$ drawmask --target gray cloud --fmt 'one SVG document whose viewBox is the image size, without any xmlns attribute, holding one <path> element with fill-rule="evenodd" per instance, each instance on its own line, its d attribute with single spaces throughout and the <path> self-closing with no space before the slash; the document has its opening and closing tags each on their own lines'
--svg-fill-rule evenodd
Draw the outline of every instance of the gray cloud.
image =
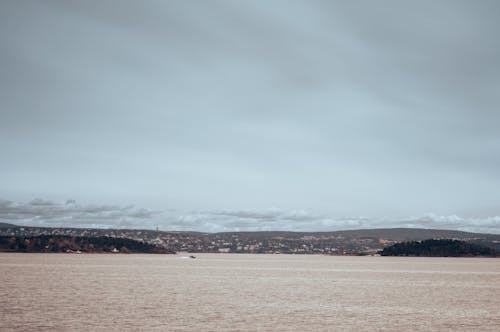
<svg viewBox="0 0 500 332">
<path fill-rule="evenodd" d="M 11 222 L 15 224 L 46 227 L 64 226 L 71 227 L 85 227 L 108 228 L 116 227 L 120 228 L 127 227 L 151 227 L 150 221 L 159 216 L 159 212 L 131 206 L 84 205 L 79 205 L 73 200 L 68 200 L 65 204 L 57 203 L 41 199 L 34 199 L 27 203 L 8 201 L 10 200 L 0 200 L 0 220 L 7 223 Z"/>
<path fill-rule="evenodd" d="M 333 218 L 329 216 L 315 213 L 310 210 L 284 210 L 277 208 L 262 210 L 220 210 L 186 211 L 175 210 L 155 211 L 129 206 L 80 205 L 71 200 L 64 204 L 35 199 L 27 203 L 0 200 L 0 222 L 4 222 L 27 226 L 56 227 L 115 228 L 153 229 L 158 225 L 162 230 L 179 231 L 223 232 L 228 231 L 268 231 L 275 230 L 298 231 L 327 231 L 368 228 L 406 227 L 417 228 L 451 229 L 475 232 L 499 233 L 500 225 L 500 217 L 478 218 L 462 218 L 455 215 L 443 216 L 428 214 L 422 216 L 397 219 L 360 217 L 356 218 Z"/>
</svg>

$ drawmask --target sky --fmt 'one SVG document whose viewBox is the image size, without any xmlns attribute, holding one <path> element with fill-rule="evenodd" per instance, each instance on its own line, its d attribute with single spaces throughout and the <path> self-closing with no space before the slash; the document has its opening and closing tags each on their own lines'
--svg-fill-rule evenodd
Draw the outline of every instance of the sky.
<svg viewBox="0 0 500 332">
<path fill-rule="evenodd" d="M 213 1 L 7 0 L 0 1 L 0 221 L 27 225 L 150 228 L 157 224 L 164 230 L 327 230 L 380 227 L 427 227 L 500 233 L 500 38 L 499 1 L 316 1 Z"/>
</svg>

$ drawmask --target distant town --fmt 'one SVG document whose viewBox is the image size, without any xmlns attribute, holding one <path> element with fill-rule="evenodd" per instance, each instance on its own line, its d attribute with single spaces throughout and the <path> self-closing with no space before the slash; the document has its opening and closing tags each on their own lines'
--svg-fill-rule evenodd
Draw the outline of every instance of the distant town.
<svg viewBox="0 0 500 332">
<path fill-rule="evenodd" d="M 446 230 L 418 229 L 374 229 L 328 232 L 249 232 L 204 233 L 196 232 L 170 232 L 154 230 L 104 229 L 58 228 L 15 226 L 11 224 L 0 224 L 0 236 L 8 236 L 12 237 L 49 235 L 54 236 L 91 237 L 103 237 L 129 239 L 152 245 L 173 252 L 206 253 L 257 253 L 280 254 L 315 254 L 338 255 L 373 255 L 386 247 L 398 242 L 414 240 L 437 239 L 456 239 L 485 245 L 500 250 L 500 234 L 483 234 Z"/>
</svg>

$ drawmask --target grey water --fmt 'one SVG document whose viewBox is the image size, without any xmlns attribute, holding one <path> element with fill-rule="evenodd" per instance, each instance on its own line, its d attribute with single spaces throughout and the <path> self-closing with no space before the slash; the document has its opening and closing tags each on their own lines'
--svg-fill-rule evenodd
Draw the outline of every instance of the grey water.
<svg viewBox="0 0 500 332">
<path fill-rule="evenodd" d="M 198 254 L 196 259 L 189 259 L 188 255 L 34 254 L 5 253 L 0 255 L 0 331 L 296 331 L 402 331 L 500 331 L 500 260 L 484 258 L 424 258 L 224 254 Z"/>
</svg>

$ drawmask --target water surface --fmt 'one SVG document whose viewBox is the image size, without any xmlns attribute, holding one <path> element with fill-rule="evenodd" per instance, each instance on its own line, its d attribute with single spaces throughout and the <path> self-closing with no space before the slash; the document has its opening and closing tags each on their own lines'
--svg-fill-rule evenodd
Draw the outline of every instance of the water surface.
<svg viewBox="0 0 500 332">
<path fill-rule="evenodd" d="M 0 254 L 0 331 L 305 331 L 371 331 L 375 330 L 396 331 L 406 330 L 421 331 L 500 331 L 500 259 L 463 258 L 342 257 L 326 256 L 223 254 L 198 254 L 196 259 L 188 259 L 187 255 L 35 254 Z"/>
</svg>

